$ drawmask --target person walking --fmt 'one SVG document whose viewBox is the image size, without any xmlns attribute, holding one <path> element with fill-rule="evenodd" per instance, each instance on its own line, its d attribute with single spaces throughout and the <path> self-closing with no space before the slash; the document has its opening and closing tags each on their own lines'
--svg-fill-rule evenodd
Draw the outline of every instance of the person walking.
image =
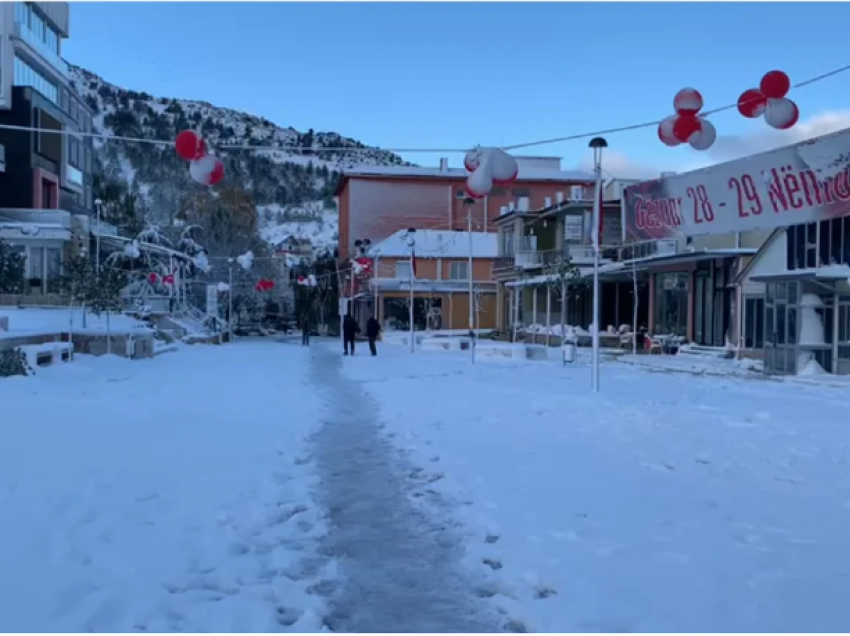
<svg viewBox="0 0 850 636">
<path fill-rule="evenodd" d="M 344 355 L 354 355 L 355 347 L 355 340 L 356 334 L 360 332 L 360 327 L 350 313 L 344 317 L 343 324 Z"/>
<path fill-rule="evenodd" d="M 305 315 L 302 319 L 302 325 L 301 323 L 302 331 L 302 346 L 309 346 L 310 342 L 310 323 L 308 317 Z"/>
<path fill-rule="evenodd" d="M 381 328 L 380 324 L 376 318 L 373 316 L 368 319 L 366 327 L 366 331 L 370 352 L 372 356 L 376 356 L 377 354 L 376 342 L 380 334 Z"/>
</svg>

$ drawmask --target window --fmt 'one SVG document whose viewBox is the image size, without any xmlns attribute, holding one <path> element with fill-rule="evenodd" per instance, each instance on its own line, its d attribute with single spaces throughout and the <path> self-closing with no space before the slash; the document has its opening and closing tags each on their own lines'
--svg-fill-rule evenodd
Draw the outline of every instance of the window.
<svg viewBox="0 0 850 636">
<path fill-rule="evenodd" d="M 59 104 L 59 90 L 57 85 L 53 83 L 16 55 L 14 59 L 13 78 L 14 85 L 19 86 L 26 86 L 32 88 L 54 103 Z"/>
<path fill-rule="evenodd" d="M 48 281 L 59 278 L 61 271 L 61 250 L 57 248 L 46 248 L 45 252 L 46 258 L 46 272 Z"/>
<path fill-rule="evenodd" d="M 411 265 L 410 261 L 397 261 L 395 264 L 395 278 L 403 280 L 409 280 L 412 274 Z"/>
<path fill-rule="evenodd" d="M 74 137 L 68 136 L 68 163 L 72 166 L 78 169 L 82 169 L 84 165 L 82 157 L 82 146 L 80 140 Z"/>
<path fill-rule="evenodd" d="M 655 333 L 662 335 L 671 334 L 681 336 L 687 336 L 688 313 L 689 277 L 688 273 L 662 273 L 655 275 Z"/>
<path fill-rule="evenodd" d="M 450 262 L 449 275 L 450 280 L 456 281 L 460 280 L 464 281 L 469 280 L 469 271 L 468 262 L 456 261 L 458 262 Z"/>
<path fill-rule="evenodd" d="M 40 247 L 30 247 L 28 257 L 28 278 L 42 279 L 44 272 L 44 265 L 43 261 L 44 257 L 44 248 Z"/>
<path fill-rule="evenodd" d="M 747 349 L 758 349 L 764 347 L 764 298 L 760 297 L 747 297 L 745 301 L 744 328 L 744 347 Z"/>
<path fill-rule="evenodd" d="M 15 2 L 15 21 L 28 28 L 30 24 L 30 19 L 31 9 L 29 5 L 23 2 Z"/>
</svg>

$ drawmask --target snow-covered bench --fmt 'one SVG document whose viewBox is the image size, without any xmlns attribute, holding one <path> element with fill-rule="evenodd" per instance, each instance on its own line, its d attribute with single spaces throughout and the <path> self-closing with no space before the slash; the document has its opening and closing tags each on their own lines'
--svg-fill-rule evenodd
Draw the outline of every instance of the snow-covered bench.
<svg viewBox="0 0 850 636">
<path fill-rule="evenodd" d="M 422 350 L 456 351 L 468 348 L 468 339 L 443 337 L 429 337 L 421 339 L 420 347 Z"/>
<path fill-rule="evenodd" d="M 734 353 L 731 349 L 724 347 L 714 347 L 692 344 L 684 344 L 678 348 L 677 354 L 682 355 L 686 355 L 726 359 L 734 357 Z"/>
<path fill-rule="evenodd" d="M 522 343 L 483 343 L 479 342 L 476 347 L 477 354 L 484 358 L 527 359 L 527 347 L 529 346 Z"/>
<path fill-rule="evenodd" d="M 42 344 L 28 345 L 21 346 L 20 349 L 25 355 L 30 368 L 49 366 L 58 362 L 70 362 L 73 357 L 73 344 L 65 342 L 51 342 Z"/>
</svg>

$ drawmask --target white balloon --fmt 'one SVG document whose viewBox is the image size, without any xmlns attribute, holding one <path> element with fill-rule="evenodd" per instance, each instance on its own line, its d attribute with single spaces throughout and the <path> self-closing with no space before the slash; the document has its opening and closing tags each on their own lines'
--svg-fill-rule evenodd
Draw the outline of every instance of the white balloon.
<svg viewBox="0 0 850 636">
<path fill-rule="evenodd" d="M 205 185 L 210 185 L 212 173 L 216 166 L 216 158 L 211 155 L 206 155 L 190 162 L 190 175 L 192 179 L 198 183 Z"/>
<path fill-rule="evenodd" d="M 464 165 L 465 169 L 469 172 L 474 172 L 477 168 L 480 162 L 480 150 L 477 148 L 465 154 L 464 161 Z"/>
<path fill-rule="evenodd" d="M 701 129 L 690 137 L 689 142 L 690 146 L 694 149 L 700 151 L 706 150 L 712 146 L 716 140 L 717 136 L 717 131 L 713 124 L 707 119 L 700 117 Z"/>
<path fill-rule="evenodd" d="M 673 127 L 679 115 L 671 115 L 663 120 L 659 125 L 658 132 L 659 137 L 664 144 L 670 147 L 674 147 L 680 145 L 681 143 L 673 134 Z"/>
<path fill-rule="evenodd" d="M 765 122 L 773 128 L 781 130 L 789 129 L 797 123 L 799 116 L 799 111 L 797 105 L 791 100 L 787 98 L 769 99 L 764 113 Z"/>
<path fill-rule="evenodd" d="M 489 169 L 484 169 L 480 168 L 471 174 L 467 179 L 466 191 L 472 196 L 480 198 L 486 196 L 491 192 L 493 185 L 493 180 Z"/>
<path fill-rule="evenodd" d="M 490 149 L 492 158 L 491 161 L 491 171 L 493 182 L 504 183 L 508 183 L 514 180 L 518 175 L 519 168 L 516 160 L 506 152 L 500 149 Z"/>
</svg>

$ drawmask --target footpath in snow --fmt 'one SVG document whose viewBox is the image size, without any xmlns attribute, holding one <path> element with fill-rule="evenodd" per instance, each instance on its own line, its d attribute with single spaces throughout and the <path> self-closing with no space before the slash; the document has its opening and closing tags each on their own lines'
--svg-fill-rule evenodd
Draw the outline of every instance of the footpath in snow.
<svg viewBox="0 0 850 636">
<path fill-rule="evenodd" d="M 36 377 L 0 379 L 0 507 L 3 511 L 0 540 L 0 629 L 7 632 L 238 631 L 316 631 L 322 629 L 325 600 L 317 591 L 332 564 L 315 556 L 325 532 L 324 513 L 313 505 L 314 467 L 308 460 L 308 439 L 318 428 L 323 405 L 306 379 L 310 352 L 299 347 L 249 342 L 230 347 L 194 347 L 150 360 L 130 361 L 118 358 L 78 356 L 73 363 L 38 370 Z"/>
<path fill-rule="evenodd" d="M 342 360 L 343 373 L 370 395 L 384 435 L 406 451 L 413 470 L 426 481 L 417 500 L 451 503 L 468 539 L 463 562 L 482 594 L 510 623 L 509 629 L 536 631 L 733 631 L 846 631 L 850 616 L 846 595 L 850 566 L 845 534 L 850 521 L 850 438 L 846 390 L 732 377 L 700 377 L 688 374 L 660 374 L 613 361 L 602 366 L 602 395 L 590 394 L 588 366 L 481 360 L 473 367 L 466 353 L 409 352 L 405 347 L 384 345 L 376 358 L 358 356 Z"/>
<path fill-rule="evenodd" d="M 329 533 L 324 543 L 324 553 L 339 558 L 339 585 L 332 583 L 328 591 L 332 601 L 326 624 L 335 632 L 491 632 L 503 629 L 496 613 L 482 598 L 489 595 L 474 586 L 474 579 L 461 567 L 465 538 L 450 514 L 442 514 L 434 508 L 425 510 L 415 505 L 415 494 L 431 479 L 402 455 L 385 434 L 377 405 L 365 395 L 360 385 L 342 375 L 341 367 L 360 358 L 343 358 L 337 346 L 320 346 L 313 360 L 311 377 L 329 405 L 324 425 L 317 434 L 314 442 L 323 508 L 328 511 Z"/>
</svg>

